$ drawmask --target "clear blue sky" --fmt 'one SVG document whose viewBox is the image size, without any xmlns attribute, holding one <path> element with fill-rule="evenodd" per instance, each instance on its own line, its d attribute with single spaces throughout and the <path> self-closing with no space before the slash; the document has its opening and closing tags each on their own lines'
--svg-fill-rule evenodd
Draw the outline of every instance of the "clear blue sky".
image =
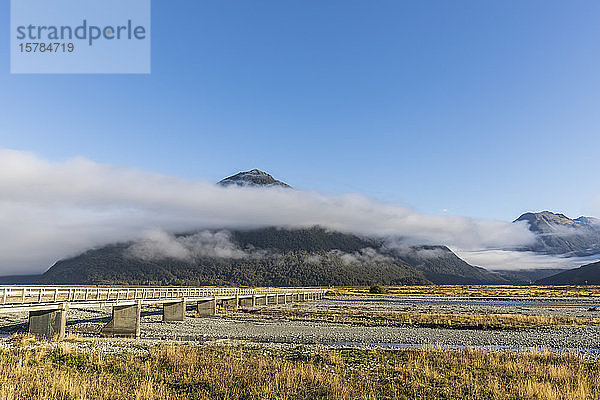
<svg viewBox="0 0 600 400">
<path fill-rule="evenodd" d="M 152 0 L 152 73 L 148 75 L 9 75 L 9 1 L 2 1 L 0 14 L 3 38 L 0 42 L 0 147 L 31 151 L 46 159 L 61 160 L 76 156 L 173 175 L 215 181 L 243 169 L 262 168 L 296 187 L 334 193 L 359 192 L 380 200 L 412 206 L 422 212 L 437 214 L 446 208 L 449 214 L 510 220 L 527 210 L 553 209 L 575 216 L 592 213 L 591 201 L 600 194 L 597 163 L 600 140 L 600 1 L 367 1 L 343 0 L 261 1 Z"/>
</svg>

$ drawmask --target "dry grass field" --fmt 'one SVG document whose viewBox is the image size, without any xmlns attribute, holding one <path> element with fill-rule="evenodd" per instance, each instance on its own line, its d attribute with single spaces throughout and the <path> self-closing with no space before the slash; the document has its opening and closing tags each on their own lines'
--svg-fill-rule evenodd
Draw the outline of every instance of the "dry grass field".
<svg viewBox="0 0 600 400">
<path fill-rule="evenodd" d="M 35 350 L 24 347 L 0 351 L 0 399 L 274 399 L 567 399 L 571 400 L 600 398 L 600 361 L 589 361 L 572 354 L 558 355 L 547 352 L 505 352 L 472 350 L 444 351 L 433 349 L 391 350 L 311 350 L 300 347 L 287 350 L 218 346 L 198 347 L 183 345 L 162 345 L 151 347 L 145 355 L 107 355 L 99 353 L 80 353 L 69 350 L 63 344 Z"/>
<path fill-rule="evenodd" d="M 499 285 L 433 285 L 429 286 L 393 286 L 384 288 L 386 292 L 384 295 L 397 296 L 446 296 L 469 297 L 600 297 L 600 286 L 521 286 Z M 344 287 L 340 288 L 331 289 L 331 294 L 336 295 L 372 295 L 369 287 Z"/>
<path fill-rule="evenodd" d="M 540 399 L 559 400 L 600 399 L 600 360 L 571 353 L 560 354 L 541 349 L 536 351 L 431 348 L 373 349 L 327 347 L 319 345 L 251 345 L 151 344 L 133 341 L 123 344 L 135 352 L 107 350 L 106 342 L 86 340 L 71 334 L 65 342 L 40 342 L 28 335 L 15 335 L 9 346 L 0 350 L 0 400 L 19 399 L 137 399 L 433 399 Z M 366 326 L 401 326 L 462 329 L 500 330 L 502 335 L 511 334 L 510 330 L 531 330 L 570 326 L 600 326 L 600 319 L 554 315 L 539 315 L 455 312 L 416 312 L 412 310 L 386 311 L 323 305 L 314 308 L 297 306 L 232 310 L 222 310 L 224 321 L 238 318 L 258 322 L 281 320 L 317 322 Z M 586 297 L 599 295 L 599 287 L 564 287 L 437 286 L 433 287 L 385 287 L 389 296 L 547 297 Z M 336 295 L 368 295 L 369 288 L 334 289 Z"/>
<path fill-rule="evenodd" d="M 463 314 L 431 313 L 365 312 L 356 310 L 336 311 L 298 309 L 276 309 L 262 308 L 260 309 L 242 310 L 246 316 L 256 317 L 258 319 L 280 319 L 302 321 L 311 321 L 341 323 L 369 326 L 413 326 L 435 328 L 504 330 L 512 330 L 542 328 L 549 328 L 565 326 L 600 326 L 600 318 L 581 318 L 560 316 L 542 315 L 500 314 Z"/>
</svg>

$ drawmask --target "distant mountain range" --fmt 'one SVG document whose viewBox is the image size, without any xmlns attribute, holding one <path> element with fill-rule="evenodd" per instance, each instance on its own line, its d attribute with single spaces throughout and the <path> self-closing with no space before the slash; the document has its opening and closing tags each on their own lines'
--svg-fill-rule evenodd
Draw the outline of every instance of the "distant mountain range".
<svg viewBox="0 0 600 400">
<path fill-rule="evenodd" d="M 534 283 L 544 278 L 558 274 L 570 270 L 566 268 L 540 268 L 538 269 L 526 269 L 504 270 L 490 270 L 493 272 L 497 273 L 507 280 L 513 284 L 529 284 Z"/>
<path fill-rule="evenodd" d="M 528 223 L 529 228 L 536 236 L 536 243 L 523 249 L 545 254 L 558 254 L 566 256 L 586 256 L 600 254 L 600 220 L 592 217 L 580 217 L 575 219 L 571 219 L 562 214 L 559 214 L 548 211 L 534 213 L 525 213 L 513 222 L 524 221 Z"/>
</svg>

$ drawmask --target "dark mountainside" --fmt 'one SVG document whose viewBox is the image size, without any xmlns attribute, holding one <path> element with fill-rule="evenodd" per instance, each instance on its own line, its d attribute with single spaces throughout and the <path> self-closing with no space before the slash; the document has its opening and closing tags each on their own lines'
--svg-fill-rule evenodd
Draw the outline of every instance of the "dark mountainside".
<svg viewBox="0 0 600 400">
<path fill-rule="evenodd" d="M 474 284 L 478 283 L 503 284 L 508 284 L 512 282 L 504 277 L 483 268 L 472 266 L 460 258 L 445 246 L 413 246 L 408 249 L 393 252 L 397 258 L 421 271 L 427 279 L 436 284 Z"/>
<path fill-rule="evenodd" d="M 558 214 L 547 211 L 536 213 L 525 213 L 513 222 L 526 221 L 529 225 L 529 229 L 538 236 L 535 244 L 523 249 L 546 254 L 559 254 L 567 256 L 587 256 L 596 254 L 600 254 L 600 220 L 592 217 L 580 217 L 575 219 L 571 219 L 562 214 Z"/>
<path fill-rule="evenodd" d="M 36 274 L 34 275 L 20 275 L 0 276 L 0 285 L 29 285 L 36 284 L 42 275 Z"/>
<path fill-rule="evenodd" d="M 600 261 L 594 263 L 585 265 L 581 267 L 569 270 L 537 281 L 536 284 L 549 285 L 583 285 L 587 284 L 592 285 L 600 285 Z"/>
<path fill-rule="evenodd" d="M 518 284 L 530 284 L 547 277 L 555 275 L 570 270 L 568 269 L 520 269 L 516 270 L 493 270 L 491 271 L 497 273 L 505 278 L 509 281 Z"/>
<path fill-rule="evenodd" d="M 180 260 L 166 257 L 150 260 L 143 260 L 132 256 L 128 251 L 133 243 L 113 245 L 89 251 L 79 256 L 58 262 L 43 275 L 39 282 L 48 283 L 74 282 L 86 284 L 115 283 L 177 285 L 232 285 L 265 286 L 342 285 L 364 285 L 373 283 L 396 284 L 425 284 L 429 283 L 420 272 L 405 264 L 383 259 L 370 259 L 363 263 L 360 253 L 355 261 L 348 251 L 359 251 L 372 244 L 355 236 L 329 232 L 319 228 L 296 230 L 287 230 L 268 228 L 249 231 L 234 231 L 229 234 L 230 241 L 239 249 L 245 249 L 245 256 L 233 258 L 199 256 L 193 260 Z M 178 237 L 185 238 L 186 234 Z"/>
<path fill-rule="evenodd" d="M 283 229 L 272 227 L 245 231 L 236 231 L 232 232 L 233 239 L 242 248 L 252 247 L 280 252 L 299 251 L 305 251 L 310 253 L 325 252 L 336 250 L 344 252 L 352 252 L 360 250 L 364 248 L 382 246 L 379 241 L 362 238 L 354 235 L 345 234 L 316 227 L 306 229 Z"/>
<path fill-rule="evenodd" d="M 123 243 L 90 250 L 76 257 L 59 261 L 44 274 L 38 282 L 48 284 L 75 283 L 80 284 L 113 284 L 117 283 L 171 285 L 243 285 L 247 286 L 368 285 L 376 283 L 385 285 L 462 283 L 466 284 L 507 283 L 505 279 L 493 273 L 469 265 L 443 246 L 427 246 L 413 247 L 403 251 L 391 250 L 378 241 L 314 227 L 307 229 L 289 229 L 269 228 L 231 232 L 227 235 L 235 247 L 244 250 L 244 256 L 227 258 L 200 256 L 192 260 L 181 260 L 165 257 L 149 260 L 133 257 L 130 250 L 133 243 Z M 179 240 L 190 236 L 180 235 Z"/>
</svg>

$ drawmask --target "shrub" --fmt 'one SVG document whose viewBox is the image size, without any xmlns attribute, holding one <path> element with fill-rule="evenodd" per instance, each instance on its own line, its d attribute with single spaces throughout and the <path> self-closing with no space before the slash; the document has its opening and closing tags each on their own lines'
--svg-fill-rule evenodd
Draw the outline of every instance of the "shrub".
<svg viewBox="0 0 600 400">
<path fill-rule="evenodd" d="M 383 294 L 387 293 L 387 290 L 383 287 L 379 285 L 372 285 L 369 290 L 369 293 L 374 294 Z"/>
</svg>

